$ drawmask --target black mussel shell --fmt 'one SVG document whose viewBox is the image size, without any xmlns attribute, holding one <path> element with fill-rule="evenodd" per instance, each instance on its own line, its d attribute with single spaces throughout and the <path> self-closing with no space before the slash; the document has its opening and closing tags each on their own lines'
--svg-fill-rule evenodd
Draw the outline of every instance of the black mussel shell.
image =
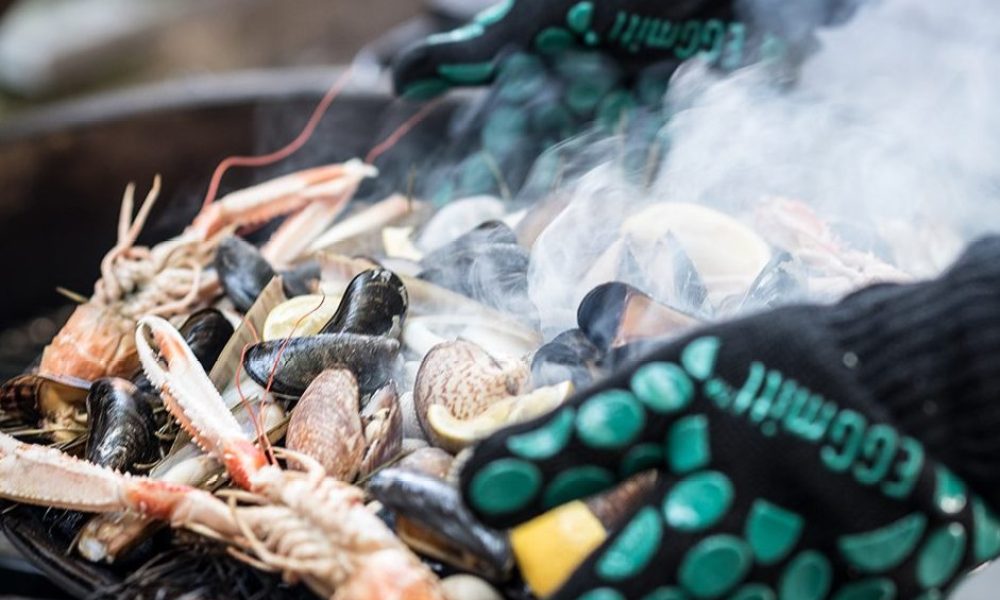
<svg viewBox="0 0 1000 600">
<path fill-rule="evenodd" d="M 609 282 L 597 286 L 586 295 L 578 306 L 577 321 L 579 328 L 592 343 L 603 352 L 609 349 L 617 335 L 620 322 L 629 296 L 633 293 L 641 293 L 630 285 L 619 282 Z"/>
<path fill-rule="evenodd" d="M 372 336 L 347 333 L 332 333 L 263 342 L 250 347 L 246 354 L 243 365 L 247 373 L 261 386 L 267 386 L 273 370 L 272 392 L 281 396 L 299 397 L 317 376 L 325 370 L 336 367 L 347 368 L 356 378 L 361 394 L 371 393 L 386 384 L 391 374 L 400 346 L 397 340 L 383 336 Z"/>
<path fill-rule="evenodd" d="M 489 221 L 425 256 L 421 261 L 420 278 L 474 299 L 493 308 L 524 317 L 528 322 L 534 319 L 535 308 L 529 299 L 527 274 L 529 259 L 527 252 L 517 244 L 516 234 L 504 223 L 497 221 Z"/>
<path fill-rule="evenodd" d="M 152 404 L 157 400 L 127 380 L 117 378 L 106 378 L 95 381 L 87 398 L 88 422 L 89 432 L 85 455 L 90 462 L 123 472 L 131 472 L 136 465 L 150 462 L 157 457 L 158 442 L 154 434 L 156 426 Z"/>
<path fill-rule="evenodd" d="M 528 295 L 528 275 L 529 257 L 527 252 L 520 246 L 505 244 L 490 247 L 488 253 L 479 254 L 469 265 L 466 284 L 469 296 L 482 303 L 510 314 L 524 316 L 530 321 L 534 321 L 536 310 Z"/>
<path fill-rule="evenodd" d="M 368 492 L 387 508 L 396 513 L 396 529 L 400 532 L 404 522 L 416 525 L 419 529 L 419 541 L 417 550 L 430 553 L 436 558 L 450 562 L 456 567 L 472 572 L 494 581 L 504 581 L 510 576 L 514 562 L 511 546 L 504 532 L 489 528 L 478 521 L 466 508 L 457 489 L 439 478 L 401 469 L 389 468 L 377 472 L 368 483 Z M 413 543 L 412 534 L 407 541 Z"/>
<path fill-rule="evenodd" d="M 764 267 L 749 288 L 744 297 L 741 308 L 749 310 L 774 308 L 782 303 L 786 303 L 801 299 L 805 296 L 805 289 L 800 280 L 789 270 L 795 260 L 788 252 L 782 251 L 776 253 Z"/>
<path fill-rule="evenodd" d="M 485 222 L 450 242 L 430 252 L 424 256 L 421 262 L 427 268 L 448 264 L 454 261 L 454 257 L 459 256 L 470 250 L 496 245 L 518 245 L 516 233 L 502 221 L 491 220 Z"/>
<path fill-rule="evenodd" d="M 629 343 L 644 338 L 659 338 L 680 333 L 697 325 L 697 321 L 688 314 L 657 302 L 639 289 L 621 282 L 609 282 L 596 287 L 584 297 L 578 308 L 577 319 L 579 328 L 603 354 L 615 346 Z"/>
<path fill-rule="evenodd" d="M 280 272 L 282 279 L 284 292 L 289 298 L 313 293 L 317 288 L 321 275 L 321 269 L 319 263 L 315 261 L 309 261 Z"/>
<path fill-rule="evenodd" d="M 184 322 L 179 331 L 206 372 L 210 371 L 228 342 L 234 334 L 234 327 L 226 317 L 218 310 L 211 308 L 207 308 L 194 313 Z M 139 389 L 147 393 L 157 395 L 156 391 L 141 368 L 131 380 Z"/>
<path fill-rule="evenodd" d="M 593 363 L 600 358 L 601 353 L 580 329 L 573 329 L 562 333 L 536 351 L 531 367 L 533 386 L 538 387 L 557 384 L 567 380 L 572 381 L 576 389 L 587 387 L 593 380 Z"/>
<path fill-rule="evenodd" d="M 246 312 L 275 275 L 273 268 L 263 257 L 255 246 L 237 237 L 233 236 L 225 239 L 219 244 L 214 261 L 214 266 L 218 274 L 220 282 L 227 296 L 239 311 Z"/>
<path fill-rule="evenodd" d="M 377 268 L 364 271 L 353 278 L 346 290 L 337 311 L 320 331 L 324 333 L 349 333 L 367 335 L 398 335 L 408 307 L 408 293 L 401 279 L 394 272 L 381 268 Z"/>
<path fill-rule="evenodd" d="M 666 243 L 673 258 L 673 279 L 675 288 L 673 294 L 677 306 L 694 314 L 711 311 L 707 302 L 708 292 L 695 265 L 681 244 L 672 233 L 667 235 Z"/>
</svg>

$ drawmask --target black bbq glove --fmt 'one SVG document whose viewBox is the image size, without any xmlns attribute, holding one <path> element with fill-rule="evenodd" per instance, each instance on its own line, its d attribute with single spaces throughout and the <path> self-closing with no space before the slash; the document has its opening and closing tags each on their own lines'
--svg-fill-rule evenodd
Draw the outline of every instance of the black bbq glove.
<svg viewBox="0 0 1000 600">
<path fill-rule="evenodd" d="M 557 599 L 613 600 L 634 599 L 881 600 L 944 597 L 962 574 L 1000 554 L 1000 526 L 994 513 L 1000 501 L 1000 236 L 977 242 L 938 280 L 906 285 L 880 285 L 863 290 L 832 306 L 790 307 L 707 328 L 664 347 L 545 417 L 499 432 L 477 446 L 461 472 L 460 485 L 469 506 L 490 526 L 511 526 L 574 499 L 595 494 L 640 471 L 656 469 L 662 473 L 655 489 L 552 596 Z"/>
<path fill-rule="evenodd" d="M 627 74 L 653 64 L 667 74 L 683 61 L 699 56 L 709 64 L 728 71 L 763 57 L 782 53 L 787 43 L 798 44 L 818 25 L 842 21 L 859 0 L 800 0 L 792 2 L 769 0 L 504 0 L 459 29 L 432 36 L 403 51 L 393 67 L 396 92 L 414 99 L 430 98 L 454 86 L 484 84 L 493 80 L 506 52 L 523 51 L 548 56 L 559 55 L 569 49 L 596 49 L 610 55 Z"/>
</svg>

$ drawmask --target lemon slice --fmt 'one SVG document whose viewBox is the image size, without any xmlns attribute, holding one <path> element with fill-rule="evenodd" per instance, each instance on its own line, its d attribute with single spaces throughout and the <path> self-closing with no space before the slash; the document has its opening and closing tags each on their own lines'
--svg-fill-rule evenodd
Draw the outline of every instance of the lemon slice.
<svg viewBox="0 0 1000 600">
<path fill-rule="evenodd" d="M 558 406 L 572 393 L 573 387 L 570 381 L 555 385 L 539 388 L 527 394 L 504 399 L 493 404 L 477 416 L 465 420 L 455 417 L 445 405 L 435 404 L 428 408 L 427 421 L 437 445 L 449 451 L 456 452 L 467 446 L 480 440 L 505 427 L 529 420 L 549 412 Z"/>
<path fill-rule="evenodd" d="M 267 341 L 286 338 L 294 332 L 294 337 L 316 335 L 323 326 L 335 313 L 340 303 L 340 297 L 316 295 L 303 295 L 291 299 L 275 307 L 267 316 L 263 329 L 263 340 Z"/>
</svg>

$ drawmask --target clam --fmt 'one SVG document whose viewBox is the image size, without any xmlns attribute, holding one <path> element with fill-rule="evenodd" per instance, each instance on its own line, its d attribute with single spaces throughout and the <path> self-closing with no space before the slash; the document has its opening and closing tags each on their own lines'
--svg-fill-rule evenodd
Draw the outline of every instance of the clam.
<svg viewBox="0 0 1000 600">
<path fill-rule="evenodd" d="M 402 451 L 403 431 L 403 423 L 398 394 L 395 385 L 391 382 L 374 393 L 361 411 L 361 419 L 366 447 L 360 467 L 360 477 L 364 478 L 399 455 Z"/>
<path fill-rule="evenodd" d="M 358 387 L 351 372 L 343 369 L 330 369 L 323 372 L 315 378 L 293 409 L 286 438 L 287 448 L 311 456 L 326 469 L 328 475 L 342 481 L 353 482 L 361 466 L 365 452 L 364 433 L 359 412 L 359 398 Z"/>
<path fill-rule="evenodd" d="M 362 394 L 374 392 L 388 381 L 399 346 L 399 341 L 382 336 L 372 336 L 347 333 L 337 333 L 268 341 L 251 346 L 247 351 L 243 364 L 246 373 L 260 385 L 266 388 L 270 383 L 270 392 L 287 397 L 299 397 L 318 375 L 328 369 L 342 367 L 352 371 Z"/>
<path fill-rule="evenodd" d="M 350 333 L 368 335 L 379 335 L 398 336 L 408 308 L 408 296 L 406 288 L 400 278 L 391 271 L 379 268 L 365 271 L 355 276 L 348 285 L 337 310 L 321 330 L 321 333 Z"/>
<path fill-rule="evenodd" d="M 428 420 L 428 412 L 433 405 L 442 405 L 452 417 L 462 420 L 469 419 L 483 413 L 492 403 L 520 394 L 527 382 L 529 374 L 527 366 L 521 361 L 498 361 L 477 345 L 463 340 L 457 340 L 436 345 L 424 359 L 418 372 L 414 389 L 414 403 L 421 428 L 435 445 L 448 442 L 436 436 Z"/>
<path fill-rule="evenodd" d="M 118 378 L 107 378 L 94 381 L 87 398 L 88 424 L 89 432 L 85 452 L 86 460 L 121 472 L 132 472 L 137 464 L 147 463 L 157 457 L 158 443 L 155 433 L 157 426 L 153 411 L 153 404 L 158 402 L 157 398 L 146 393 L 129 381 Z"/>
<path fill-rule="evenodd" d="M 396 515 L 396 534 L 414 550 L 455 567 L 495 581 L 502 581 L 508 578 L 513 567 L 513 557 L 507 536 L 503 532 L 483 526 L 467 509 L 458 490 L 441 479 L 427 475 L 397 468 L 381 469 L 368 483 L 368 492 Z"/>
</svg>

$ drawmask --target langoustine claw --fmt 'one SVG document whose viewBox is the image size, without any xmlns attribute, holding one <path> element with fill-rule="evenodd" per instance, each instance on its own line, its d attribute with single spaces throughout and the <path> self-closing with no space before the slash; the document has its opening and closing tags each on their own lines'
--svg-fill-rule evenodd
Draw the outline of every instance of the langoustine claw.
<svg viewBox="0 0 1000 600">
<path fill-rule="evenodd" d="M 438 600 L 442 598 L 437 578 L 364 505 L 361 490 L 327 476 L 318 462 L 305 455 L 284 450 L 275 452 L 302 465 L 306 472 L 287 471 L 268 463 L 266 456 L 241 430 L 206 375 L 185 346 L 177 331 L 165 320 L 149 316 L 140 320 L 136 340 L 142 362 L 152 382 L 159 388 L 171 413 L 202 447 L 224 463 L 233 481 L 250 492 L 248 498 L 263 505 L 258 510 L 282 510 L 285 518 L 278 520 L 239 521 L 246 549 L 262 564 L 281 570 L 288 579 L 303 579 L 315 592 L 342 600 L 377 598 L 404 600 Z"/>
</svg>

